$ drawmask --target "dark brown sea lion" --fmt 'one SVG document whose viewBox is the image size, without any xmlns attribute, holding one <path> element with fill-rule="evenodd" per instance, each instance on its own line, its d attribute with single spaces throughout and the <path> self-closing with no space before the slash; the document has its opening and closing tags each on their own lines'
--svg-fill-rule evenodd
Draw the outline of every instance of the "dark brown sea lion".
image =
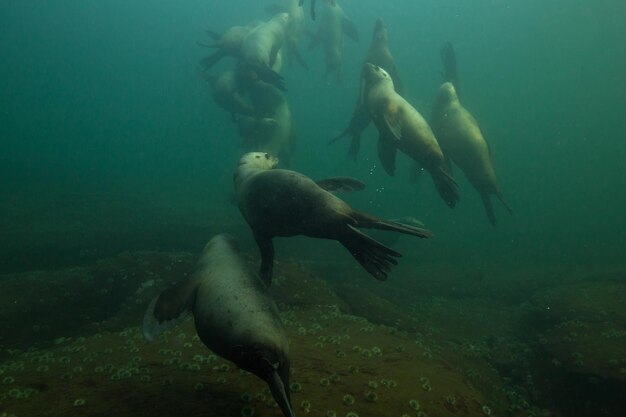
<svg viewBox="0 0 626 417">
<path fill-rule="evenodd" d="M 153 340 L 163 331 L 173 325 L 189 312 L 193 313 L 196 330 L 199 337 L 206 346 L 217 354 L 233 362 L 239 367 L 256 375 L 267 382 L 274 398 L 280 407 L 285 417 L 294 417 L 289 394 L 289 344 L 274 302 L 266 286 L 256 275 L 248 271 L 240 256 L 237 244 L 231 236 L 217 235 L 210 240 L 204 249 L 195 272 L 190 278 L 164 291 L 150 303 L 144 317 L 143 332 L 146 339 Z"/>
<path fill-rule="evenodd" d="M 395 91 L 402 96 L 403 90 L 402 83 L 399 77 L 395 62 L 388 46 L 388 36 L 387 27 L 382 19 L 378 18 L 376 21 L 370 46 L 364 62 L 368 62 L 383 68 L 388 72 L 393 81 Z M 371 120 L 366 108 L 362 106 L 363 84 L 361 80 L 359 90 L 359 96 L 348 127 L 329 142 L 332 143 L 346 136 L 351 136 L 351 144 L 349 150 L 349 156 L 355 161 L 360 149 L 361 135 L 362 131 L 368 126 Z"/>
<path fill-rule="evenodd" d="M 440 87 L 433 113 L 432 122 L 433 129 L 445 155 L 453 161 L 463 171 L 474 188 L 480 193 L 488 218 L 492 225 L 496 226 L 496 220 L 490 197 L 494 193 L 511 214 L 511 209 L 504 199 L 497 183 L 495 173 L 492 162 L 490 149 L 475 118 L 461 105 L 453 83 L 447 82 Z"/>
<path fill-rule="evenodd" d="M 398 262 L 393 258 L 401 255 L 361 232 L 356 228 L 368 228 L 394 231 L 424 238 L 432 235 L 428 230 L 385 220 L 356 210 L 311 179 L 298 172 L 276 168 L 278 159 L 266 153 L 253 152 L 245 155 L 240 159 L 234 177 L 234 187 L 240 211 L 252 230 L 262 256 L 260 273 L 266 284 L 270 284 L 272 275 L 274 252 L 272 238 L 278 236 L 286 237 L 300 235 L 339 241 L 366 270 L 377 279 L 386 280 L 388 271 Z M 327 181 L 326 184 L 336 184 L 338 181 Z"/>
<path fill-rule="evenodd" d="M 331 73 L 335 75 L 337 82 L 341 82 L 341 64 L 343 52 L 343 46 L 344 34 L 356 42 L 359 40 L 358 30 L 352 21 L 347 18 L 343 10 L 335 0 L 327 0 L 327 4 L 320 20 L 318 30 L 312 39 L 310 49 L 314 48 L 321 42 L 325 53 L 326 69 L 325 75 L 326 79 Z"/>
<path fill-rule="evenodd" d="M 394 175 L 396 154 L 398 149 L 410 157 L 429 172 L 440 195 L 449 207 L 453 208 L 459 200 L 458 187 L 451 175 L 438 142 L 430 127 L 426 121 L 416 109 L 394 90 L 393 81 L 387 72 L 383 69 L 370 63 L 364 63 L 362 75 L 364 83 L 364 91 L 363 104 L 367 109 L 379 132 L 378 153 L 383 167 L 389 175 Z"/>
</svg>

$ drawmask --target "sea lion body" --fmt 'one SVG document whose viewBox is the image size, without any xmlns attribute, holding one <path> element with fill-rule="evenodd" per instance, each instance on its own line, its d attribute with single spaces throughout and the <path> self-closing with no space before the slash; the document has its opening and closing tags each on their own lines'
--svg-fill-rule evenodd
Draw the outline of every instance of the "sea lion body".
<svg viewBox="0 0 626 417">
<path fill-rule="evenodd" d="M 302 40 L 305 34 L 305 18 L 303 8 L 299 6 L 298 0 L 283 0 L 267 7 L 266 11 L 273 14 L 282 13 L 288 13 L 289 19 L 285 32 L 285 47 L 288 63 L 292 65 L 294 58 L 303 68 L 308 69 L 308 66 L 300 54 L 298 46 Z"/>
<path fill-rule="evenodd" d="M 215 102 L 221 107 L 232 114 L 239 114 L 249 116 L 255 115 L 255 111 L 251 104 L 245 101 L 238 93 L 239 89 L 237 79 L 234 71 L 230 70 L 229 71 L 225 71 L 215 77 L 207 77 L 212 89 L 212 95 Z"/>
<path fill-rule="evenodd" d="M 387 27 L 382 19 L 378 18 L 376 21 L 371 42 L 369 48 L 368 52 L 364 61 L 383 68 L 388 72 L 393 81 L 395 91 L 402 96 L 403 89 L 393 57 L 388 46 L 388 36 Z M 360 149 L 362 131 L 367 128 L 371 121 L 370 116 L 366 108 L 362 104 L 362 99 L 361 97 L 364 93 L 364 84 L 361 80 L 359 87 L 359 96 L 348 127 L 333 139 L 331 143 L 346 136 L 350 136 L 351 142 L 348 154 L 355 161 Z"/>
<path fill-rule="evenodd" d="M 288 237 L 297 235 L 336 240 L 343 244 L 364 268 L 378 279 L 384 280 L 388 271 L 396 262 L 393 258 L 401 255 L 382 245 L 356 229 L 362 227 L 396 231 L 421 237 L 430 237 L 430 231 L 386 221 L 356 210 L 309 178 L 298 172 L 275 168 L 278 162 L 277 158 L 266 153 L 252 152 L 241 157 L 234 176 L 234 186 L 240 211 L 251 228 L 262 255 L 261 276 L 268 285 L 271 281 L 273 258 L 273 249 L 272 238 L 278 236 Z"/>
<path fill-rule="evenodd" d="M 289 345 L 275 305 L 266 287 L 255 274 L 250 273 L 245 267 L 236 243 L 232 237 L 218 234 L 207 243 L 198 262 L 197 269 L 189 279 L 161 293 L 148 307 L 144 320 L 144 335 L 148 340 L 152 340 L 185 312 L 192 311 L 198 336 L 206 346 L 219 355 L 233 362 L 240 368 L 253 373 L 269 384 L 273 395 L 286 417 L 293 416 L 288 393 L 289 377 Z"/>
<path fill-rule="evenodd" d="M 490 149 L 475 118 L 463 106 L 459 100 L 455 87 L 452 83 L 446 82 L 440 87 L 432 118 L 433 128 L 444 152 L 465 174 L 472 185 L 481 194 L 488 218 L 492 224 L 497 224 L 490 200 L 490 195 L 494 194 L 502 201 L 506 208 L 510 211 L 509 207 L 503 199 L 500 189 L 497 183 L 496 176 L 491 157 Z"/>
<path fill-rule="evenodd" d="M 256 23 L 244 26 L 234 26 L 228 29 L 223 35 L 210 31 L 208 32 L 215 42 L 210 45 L 200 45 L 217 49 L 216 52 L 206 57 L 199 62 L 205 71 L 209 69 L 216 64 L 223 58 L 229 56 L 237 58 L 240 58 L 241 54 L 241 49 L 243 41 L 246 36 L 256 25 Z"/>
<path fill-rule="evenodd" d="M 343 9 L 339 6 L 335 0 L 327 0 L 327 4 L 321 17 L 318 30 L 311 43 L 310 49 L 314 48 L 318 43 L 322 44 L 324 50 L 326 66 L 325 78 L 334 73 L 337 82 L 341 82 L 341 64 L 343 52 L 344 34 L 358 42 L 358 32 L 355 25 L 345 15 Z"/>
<path fill-rule="evenodd" d="M 442 151 L 434 134 L 427 122 L 416 109 L 395 91 L 392 79 L 384 69 L 369 63 L 364 63 L 362 75 L 364 82 L 363 104 L 367 109 L 380 134 L 378 145 L 378 151 L 381 162 L 388 175 L 395 175 L 395 166 L 396 150 L 403 152 L 429 172 L 440 195 L 449 207 L 454 207 L 459 199 L 457 185 L 451 176 Z"/>
<path fill-rule="evenodd" d="M 284 88 L 282 85 L 282 77 L 273 70 L 279 52 L 285 40 L 287 26 L 289 22 L 289 15 L 286 13 L 279 13 L 269 20 L 260 24 L 248 32 L 244 38 L 241 45 L 241 56 L 242 62 L 246 70 L 255 72 L 257 77 L 260 79 L 273 84 L 280 88 Z"/>
</svg>

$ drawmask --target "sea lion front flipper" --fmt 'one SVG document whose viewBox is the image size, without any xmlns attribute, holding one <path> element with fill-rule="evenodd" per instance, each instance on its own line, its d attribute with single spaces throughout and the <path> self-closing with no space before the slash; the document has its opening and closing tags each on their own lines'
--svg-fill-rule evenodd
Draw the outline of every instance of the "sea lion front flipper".
<svg viewBox="0 0 626 417">
<path fill-rule="evenodd" d="M 451 42 L 447 42 L 445 46 L 440 50 L 440 57 L 445 70 L 442 73 L 442 77 L 445 82 L 451 82 L 454 86 L 457 92 L 458 96 L 460 89 L 457 64 L 456 55 L 455 51 Z"/>
<path fill-rule="evenodd" d="M 342 30 L 345 35 L 355 42 L 359 42 L 359 37 L 358 30 L 354 22 L 344 16 L 342 19 Z"/>
<path fill-rule="evenodd" d="M 288 383 L 288 375 L 286 376 L 287 380 L 283 380 L 284 378 L 279 374 L 279 370 L 275 369 L 271 374 L 267 382 L 273 397 L 285 417 L 295 417 L 295 414 L 293 410 L 289 396 Z"/>
<path fill-rule="evenodd" d="M 193 308 L 195 301 L 197 282 L 194 278 L 177 284 L 173 287 L 165 290 L 152 300 L 145 313 L 142 327 L 144 338 L 149 341 L 154 341 L 159 334 L 179 324 Z"/>
<path fill-rule="evenodd" d="M 259 235 L 260 234 L 255 233 L 254 236 L 256 242 L 260 250 L 261 254 L 261 264 L 259 273 L 262 280 L 268 287 L 270 287 L 273 273 L 274 251 L 273 243 L 271 238 Z"/>
<path fill-rule="evenodd" d="M 381 134 L 379 138 L 378 145 L 378 152 L 379 158 L 384 169 L 389 176 L 394 176 L 395 173 L 397 149 L 391 141 L 386 138 Z"/>
<path fill-rule="evenodd" d="M 359 191 L 365 189 L 365 184 L 361 181 L 357 179 L 349 177 L 333 177 L 331 178 L 324 179 L 316 182 L 318 186 L 329 192 L 336 193 L 341 193 Z"/>
</svg>

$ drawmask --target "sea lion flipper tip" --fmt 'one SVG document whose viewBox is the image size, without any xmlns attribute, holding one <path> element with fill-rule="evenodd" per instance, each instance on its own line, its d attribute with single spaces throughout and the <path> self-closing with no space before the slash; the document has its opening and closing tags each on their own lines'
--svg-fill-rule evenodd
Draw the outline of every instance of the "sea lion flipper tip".
<svg viewBox="0 0 626 417">
<path fill-rule="evenodd" d="M 163 293 L 162 294 L 154 298 L 149 305 L 144 316 L 142 328 L 143 337 L 148 341 L 154 341 L 161 333 L 178 325 L 188 314 L 190 310 L 184 309 L 177 315 L 160 321 L 157 317 L 157 304 Z"/>
<path fill-rule="evenodd" d="M 365 189 L 365 184 L 361 181 L 355 178 L 347 177 L 332 177 L 326 179 L 320 180 L 316 182 L 318 186 L 329 192 L 336 193 L 342 193 L 358 191 Z"/>
</svg>

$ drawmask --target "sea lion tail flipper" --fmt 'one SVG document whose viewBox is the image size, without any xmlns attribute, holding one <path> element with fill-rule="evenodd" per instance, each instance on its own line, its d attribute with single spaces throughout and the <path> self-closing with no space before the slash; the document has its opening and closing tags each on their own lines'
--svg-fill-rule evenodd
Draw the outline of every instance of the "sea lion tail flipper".
<svg viewBox="0 0 626 417">
<path fill-rule="evenodd" d="M 218 50 L 218 51 L 200 60 L 200 64 L 202 67 L 204 71 L 206 71 L 219 62 L 222 58 L 226 56 L 226 55 L 223 50 Z"/>
<path fill-rule="evenodd" d="M 290 48 L 290 56 L 293 56 L 301 67 L 308 71 L 309 69 L 308 65 L 302 56 L 297 45 L 293 44 Z"/>
<path fill-rule="evenodd" d="M 356 161 L 360 150 L 361 140 L 361 135 L 353 132 L 348 152 L 348 156 L 354 161 Z"/>
<path fill-rule="evenodd" d="M 283 381 L 280 374 L 278 370 L 274 370 L 271 374 L 268 381 L 267 381 L 271 392 L 275 400 L 278 404 L 285 417 L 295 417 L 295 414 L 291 405 L 288 389 L 287 387 L 288 385 L 287 381 Z"/>
<path fill-rule="evenodd" d="M 392 142 L 381 135 L 378 142 L 378 155 L 382 165 L 386 173 L 390 176 L 394 176 L 395 173 L 397 148 L 395 146 Z"/>
<path fill-rule="evenodd" d="M 444 201 L 450 208 L 454 208 L 456 204 L 460 201 L 460 197 L 457 183 L 451 175 L 442 168 L 440 168 L 434 171 L 431 171 L 431 176 L 438 192 Z"/>
<path fill-rule="evenodd" d="M 211 30 L 206 30 L 206 33 L 216 42 L 221 40 L 222 36 L 221 34 Z"/>
<path fill-rule="evenodd" d="M 165 331 L 178 325 L 187 315 L 193 308 L 195 301 L 197 282 L 192 278 L 160 293 L 160 294 L 151 301 L 145 313 L 142 327 L 144 338 L 149 341 L 155 340 L 158 335 Z"/>
<path fill-rule="evenodd" d="M 257 244 L 261 253 L 261 264 L 259 274 L 262 280 L 266 285 L 268 287 L 270 287 L 273 274 L 274 250 L 272 239 L 255 233 L 254 237 Z"/>
<path fill-rule="evenodd" d="M 387 280 L 387 274 L 397 262 L 393 257 L 400 257 L 401 254 L 384 245 L 350 225 L 348 224 L 349 229 L 339 241 L 343 245 L 361 265 L 364 269 L 378 280 L 383 281 Z"/>
<path fill-rule="evenodd" d="M 354 22 L 344 16 L 342 19 L 342 30 L 345 35 L 355 42 L 359 42 L 359 35 L 358 30 Z"/>
<path fill-rule="evenodd" d="M 483 193 L 481 196 L 486 213 L 487 216 L 492 226 L 496 226 L 497 223 L 491 200 L 489 194 Z"/>
<path fill-rule="evenodd" d="M 409 183 L 412 185 L 416 184 L 420 177 L 423 172 L 423 168 L 416 162 L 412 161 L 410 165 L 409 172 Z"/>
<path fill-rule="evenodd" d="M 459 83 L 456 55 L 455 51 L 451 42 L 447 42 L 445 46 L 441 49 L 440 54 L 441 60 L 444 67 L 444 71 L 442 73 L 442 77 L 444 82 L 451 82 L 454 86 L 458 94 L 460 88 Z"/>
<path fill-rule="evenodd" d="M 287 11 L 284 5 L 278 4 L 271 4 L 267 6 L 264 9 L 267 14 L 273 15 L 285 12 Z"/>
<path fill-rule="evenodd" d="M 423 238 L 428 238 L 432 236 L 432 232 L 418 224 L 410 224 L 406 222 L 399 222 L 392 220 L 387 220 L 376 217 L 369 214 L 353 210 L 352 216 L 357 222 L 356 226 L 360 228 L 369 228 L 397 232 Z"/>
<path fill-rule="evenodd" d="M 498 191 L 495 193 L 497 197 L 504 206 L 509 213 L 510 214 L 511 214 L 512 216 L 513 212 L 507 201 L 505 199 L 500 191 Z"/>
<path fill-rule="evenodd" d="M 318 186 L 329 192 L 336 193 L 341 193 L 359 191 L 365 189 L 365 184 L 361 181 L 357 179 L 349 177 L 332 177 L 326 179 L 320 180 L 316 182 Z"/>
</svg>

